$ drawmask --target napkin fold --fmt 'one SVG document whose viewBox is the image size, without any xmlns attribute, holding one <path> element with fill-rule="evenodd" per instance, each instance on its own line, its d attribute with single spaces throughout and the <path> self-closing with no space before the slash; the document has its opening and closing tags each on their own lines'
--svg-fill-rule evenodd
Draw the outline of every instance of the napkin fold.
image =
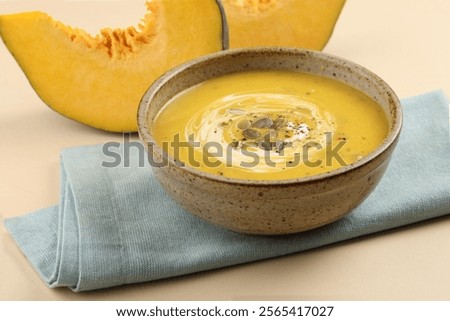
<svg viewBox="0 0 450 321">
<path fill-rule="evenodd" d="M 311 231 L 285 236 L 256 236 L 239 234 L 210 224 L 189 214 L 169 198 L 157 182 L 148 166 L 140 167 L 140 150 L 134 145 L 116 146 L 123 156 L 129 155 L 130 166 L 124 166 L 125 157 L 119 166 L 112 168 L 101 166 L 105 162 L 112 163 L 111 155 L 105 154 L 103 145 L 64 149 L 61 154 L 61 192 L 59 205 L 37 211 L 23 216 L 6 219 L 5 224 L 20 248 L 44 281 L 51 287 L 67 286 L 77 292 L 166 278 L 294 253 L 444 215 L 450 214 L 450 154 L 448 102 L 444 92 L 436 91 L 403 100 L 404 112 L 404 129 L 387 172 L 379 185 L 366 201 L 350 214 L 337 222 Z"/>
</svg>

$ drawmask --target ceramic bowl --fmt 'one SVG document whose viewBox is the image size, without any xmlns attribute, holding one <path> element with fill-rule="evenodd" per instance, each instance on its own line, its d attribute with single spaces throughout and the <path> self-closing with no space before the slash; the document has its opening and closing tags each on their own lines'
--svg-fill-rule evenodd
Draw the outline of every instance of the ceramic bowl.
<svg viewBox="0 0 450 321">
<path fill-rule="evenodd" d="M 138 125 L 140 138 L 147 150 L 155 160 L 167 159 L 168 166 L 154 168 L 154 174 L 171 197 L 191 213 L 212 223 L 234 231 L 253 234 L 284 234 L 300 232 L 316 228 L 340 219 L 361 203 L 375 187 L 385 172 L 401 131 L 402 119 L 401 105 L 393 90 L 380 78 L 366 69 L 347 60 L 320 52 L 283 48 L 257 48 L 223 51 L 188 62 L 170 71 L 154 83 L 145 94 L 139 106 Z M 309 73 L 337 80 L 353 87 L 374 99 L 383 109 L 390 123 L 390 131 L 384 142 L 373 152 L 354 163 L 321 175 L 286 180 L 264 181 L 232 179 L 203 172 L 193 167 L 180 167 L 162 151 L 161 147 L 154 140 L 152 132 L 154 120 L 161 109 L 170 99 L 179 93 L 206 80 L 226 74 L 251 70 L 283 70 Z"/>
</svg>

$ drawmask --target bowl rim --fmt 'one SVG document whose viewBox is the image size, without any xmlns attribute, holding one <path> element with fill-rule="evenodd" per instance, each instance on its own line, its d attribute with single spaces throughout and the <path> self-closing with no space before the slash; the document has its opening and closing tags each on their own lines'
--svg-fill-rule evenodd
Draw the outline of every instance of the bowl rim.
<svg viewBox="0 0 450 321">
<path fill-rule="evenodd" d="M 321 181 L 341 175 L 362 167 L 382 154 L 390 147 L 397 142 L 403 125 L 403 109 L 399 99 L 393 90 L 383 79 L 373 72 L 362 66 L 350 60 L 334 55 L 318 51 L 298 48 L 278 47 L 251 47 L 253 48 L 231 49 L 217 52 L 194 59 L 172 68 L 161 76 L 147 89 L 140 102 L 137 115 L 138 129 L 138 133 L 141 141 L 148 153 L 148 144 L 153 145 L 153 151 L 160 155 L 165 154 L 168 160 L 168 166 L 174 166 L 195 176 L 212 181 L 220 182 L 235 185 L 258 186 L 281 186 L 297 184 L 306 184 Z M 295 178 L 271 180 L 259 180 L 232 178 L 221 176 L 206 172 L 190 166 L 180 166 L 176 164 L 172 156 L 164 153 L 162 149 L 154 139 L 150 132 L 147 120 L 148 108 L 152 99 L 164 85 L 179 73 L 200 64 L 224 57 L 236 55 L 275 54 L 304 55 L 309 55 L 318 56 L 322 58 L 337 61 L 347 66 L 365 73 L 374 79 L 392 99 L 390 103 L 394 104 L 396 112 L 393 123 L 387 136 L 383 142 L 373 151 L 360 159 L 352 163 L 324 173 L 308 176 L 303 176 Z"/>
</svg>

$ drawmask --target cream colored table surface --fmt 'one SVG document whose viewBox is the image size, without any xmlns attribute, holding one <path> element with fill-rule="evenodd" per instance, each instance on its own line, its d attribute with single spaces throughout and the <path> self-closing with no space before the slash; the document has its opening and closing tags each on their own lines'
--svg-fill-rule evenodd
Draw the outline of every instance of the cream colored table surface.
<svg viewBox="0 0 450 321">
<path fill-rule="evenodd" d="M 74 293 L 67 289 L 48 289 L 13 242 L 3 225 L 0 225 L 0 300 L 228 300 L 232 299 L 283 300 L 398 300 L 450 300 L 450 217 L 441 219 L 290 256 L 166 280 L 85 293 Z M 384 78 L 394 89 L 401 98 L 441 88 L 450 94 L 450 2 L 443 0 L 348 0 L 331 41 L 324 51 L 347 58 L 365 66 Z M 45 106 L 36 95 L 4 45 L 0 43 L 0 216 L 4 218 L 19 215 L 57 203 L 59 190 L 59 151 L 64 147 L 120 140 L 121 136 L 95 130 L 62 117 Z M 0 0 L 0 13 L 37 9 L 43 10 L 66 22 L 94 32 L 104 26 L 123 27 L 136 24 L 143 12 L 143 1 L 8 1 Z"/>
</svg>

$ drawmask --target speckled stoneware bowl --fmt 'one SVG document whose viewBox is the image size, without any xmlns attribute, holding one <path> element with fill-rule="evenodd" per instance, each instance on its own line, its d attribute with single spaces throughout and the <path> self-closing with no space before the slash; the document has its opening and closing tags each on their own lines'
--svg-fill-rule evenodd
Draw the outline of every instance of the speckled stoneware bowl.
<svg viewBox="0 0 450 321">
<path fill-rule="evenodd" d="M 168 158 L 168 166 L 154 169 L 155 175 L 170 196 L 190 212 L 214 224 L 239 232 L 255 234 L 284 234 L 300 232 L 319 227 L 337 220 L 345 215 L 362 202 L 375 187 L 381 178 L 387 167 L 401 130 L 402 118 L 401 106 L 394 92 L 382 79 L 364 68 L 349 61 L 322 53 L 303 50 L 282 48 L 257 48 L 255 49 L 230 50 L 203 57 L 180 66 L 168 72 L 150 87 L 143 98 L 139 107 L 138 120 L 140 138 L 154 159 Z M 363 92 L 382 106 L 390 122 L 390 133 L 382 145 L 372 153 L 352 164 L 327 173 L 305 178 L 273 181 L 259 181 L 232 179 L 206 173 L 192 167 L 180 167 L 175 164 L 173 159 L 162 153 L 161 147 L 156 144 L 152 135 L 153 122 L 161 108 L 173 97 L 182 91 L 208 79 L 227 74 L 250 70 L 284 70 L 310 73 L 338 80 Z"/>
</svg>

